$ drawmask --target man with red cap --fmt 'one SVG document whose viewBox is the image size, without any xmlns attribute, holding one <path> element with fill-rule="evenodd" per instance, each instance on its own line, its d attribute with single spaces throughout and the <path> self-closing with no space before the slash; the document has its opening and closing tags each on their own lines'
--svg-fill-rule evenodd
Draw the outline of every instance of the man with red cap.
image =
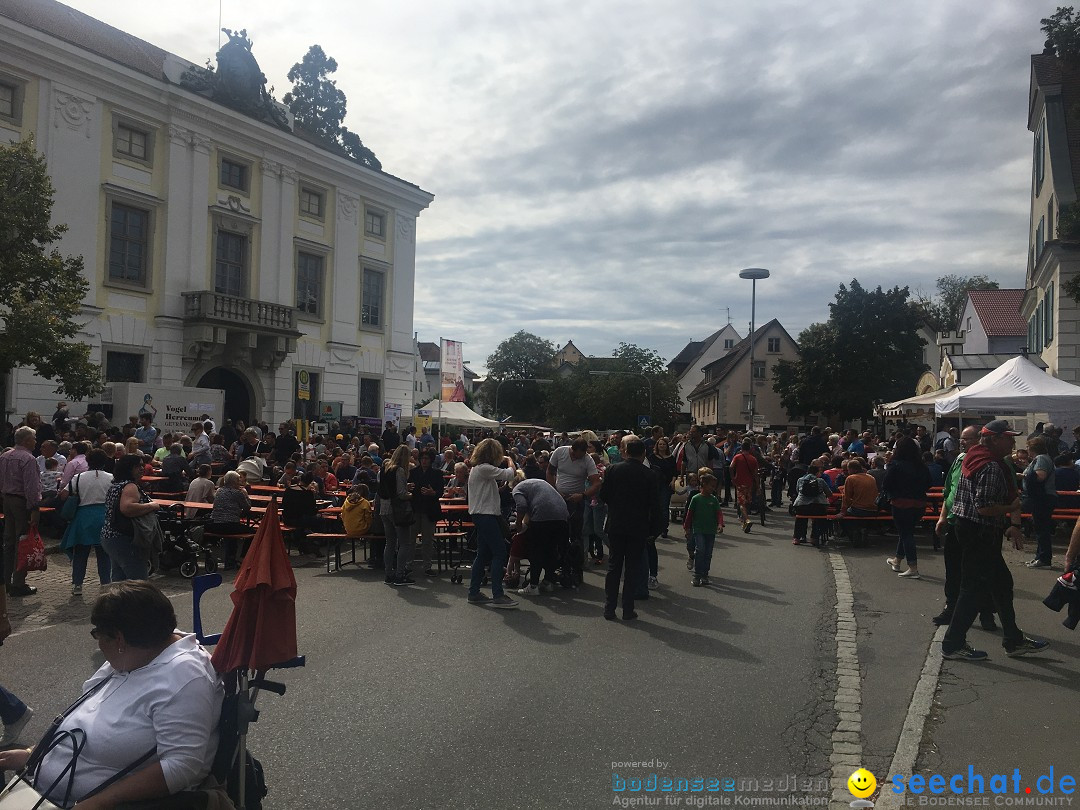
<svg viewBox="0 0 1080 810">
<path fill-rule="evenodd" d="M 1016 549 L 1023 549 L 1023 537 L 1020 527 L 1020 507 L 1015 474 L 1005 460 L 1014 448 L 1016 433 L 1007 420 L 993 420 L 981 429 L 979 443 L 968 450 L 963 459 L 952 512 L 956 519 L 955 530 L 962 552 L 960 591 L 947 632 L 942 643 L 943 658 L 976 661 L 987 660 L 988 654 L 967 644 L 966 635 L 987 595 L 994 601 L 1004 633 L 1003 645 L 1009 657 L 1037 654 L 1048 650 L 1048 643 L 1026 637 L 1016 624 L 1013 596 L 1013 580 L 1002 554 L 1003 534 L 1007 535 Z"/>
</svg>

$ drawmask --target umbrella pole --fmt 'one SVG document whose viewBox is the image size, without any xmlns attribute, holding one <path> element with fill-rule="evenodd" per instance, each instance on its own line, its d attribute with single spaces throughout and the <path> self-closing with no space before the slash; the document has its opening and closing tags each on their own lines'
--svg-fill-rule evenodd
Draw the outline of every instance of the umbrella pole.
<svg viewBox="0 0 1080 810">
<path fill-rule="evenodd" d="M 237 751 L 237 766 L 238 780 L 237 795 L 238 799 L 237 810 L 245 810 L 246 806 L 246 740 L 249 721 L 248 711 L 250 704 L 246 706 L 237 706 L 240 714 L 239 723 L 239 732 Z M 245 703 L 247 699 L 248 678 L 247 671 L 243 670 L 240 675 L 239 686 L 240 703 Z"/>
</svg>

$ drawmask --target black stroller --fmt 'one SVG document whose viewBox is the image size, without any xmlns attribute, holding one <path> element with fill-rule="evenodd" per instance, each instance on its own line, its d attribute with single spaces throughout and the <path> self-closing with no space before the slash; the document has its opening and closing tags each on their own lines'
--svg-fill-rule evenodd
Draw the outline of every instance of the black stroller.
<svg viewBox="0 0 1080 810">
<path fill-rule="evenodd" d="M 182 504 L 172 504 L 161 509 L 158 514 L 163 536 L 163 547 L 158 559 L 158 569 L 162 571 L 177 568 L 181 576 L 190 579 L 199 573 L 199 559 L 203 558 L 206 573 L 214 573 L 218 567 L 217 560 L 210 551 L 194 541 L 188 535 L 188 527 L 184 520 L 184 508 Z"/>
</svg>

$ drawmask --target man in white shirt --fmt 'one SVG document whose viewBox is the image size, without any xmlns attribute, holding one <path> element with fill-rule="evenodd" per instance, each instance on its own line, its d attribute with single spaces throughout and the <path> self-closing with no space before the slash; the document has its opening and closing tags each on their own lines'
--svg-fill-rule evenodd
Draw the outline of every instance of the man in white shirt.
<svg viewBox="0 0 1080 810">
<path fill-rule="evenodd" d="M 569 512 L 570 541 L 575 542 L 587 553 L 583 538 L 583 516 L 585 500 L 594 496 L 600 488 L 600 477 L 594 462 L 588 453 L 587 440 L 579 438 L 568 444 L 561 445 L 552 452 L 549 458 L 547 477 L 548 483 L 552 485 L 566 501 Z"/>
<path fill-rule="evenodd" d="M 58 453 L 58 446 L 56 442 L 51 440 L 47 440 L 41 444 L 41 454 L 37 458 L 37 462 L 39 469 L 39 473 L 44 473 L 45 469 L 45 463 L 47 459 L 55 457 L 58 463 L 58 469 L 63 471 L 67 461 L 66 457 Z"/>
</svg>

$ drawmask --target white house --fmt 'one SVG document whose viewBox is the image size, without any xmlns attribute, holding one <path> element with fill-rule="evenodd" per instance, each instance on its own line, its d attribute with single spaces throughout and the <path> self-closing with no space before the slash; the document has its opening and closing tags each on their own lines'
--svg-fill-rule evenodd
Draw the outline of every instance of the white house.
<svg viewBox="0 0 1080 810">
<path fill-rule="evenodd" d="M 54 221 L 70 226 L 59 248 L 66 254 L 83 255 L 90 292 L 85 301 L 82 335 L 109 381 L 224 388 L 226 417 L 275 423 L 313 411 L 320 400 L 341 402 L 343 415 L 382 417 L 384 401 L 398 402 L 408 414 L 414 395 L 413 299 L 417 216 L 434 198 L 417 186 L 346 157 L 295 127 L 287 111 L 268 96 L 248 41 L 234 37 L 219 51 L 217 70 L 212 72 L 52 0 L 0 0 L 0 143 L 32 137 L 45 156 L 55 189 Z M 7 412 L 53 411 L 55 384 L 19 368 L 3 386 Z M 298 400 L 297 379 L 302 370 L 310 376 L 310 400 Z"/>
<path fill-rule="evenodd" d="M 690 341 L 668 364 L 668 369 L 678 377 L 679 397 L 686 414 L 690 413 L 689 397 L 691 393 L 704 379 L 704 368 L 724 356 L 734 348 L 742 339 L 737 330 L 729 323 L 701 341 Z"/>
</svg>

